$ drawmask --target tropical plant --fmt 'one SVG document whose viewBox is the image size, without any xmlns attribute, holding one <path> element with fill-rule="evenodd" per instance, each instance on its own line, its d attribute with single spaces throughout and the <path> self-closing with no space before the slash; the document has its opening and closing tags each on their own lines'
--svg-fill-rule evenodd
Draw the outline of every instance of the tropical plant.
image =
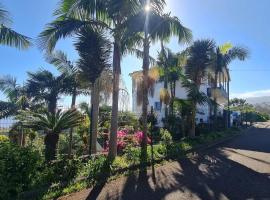
<svg viewBox="0 0 270 200">
<path fill-rule="evenodd" d="M 246 59 L 247 58 L 249 53 L 247 49 L 243 47 L 237 46 L 233 47 L 233 45 L 229 43 L 226 43 L 222 45 L 217 47 L 216 46 L 213 65 L 214 77 L 214 88 L 217 89 L 218 85 L 218 80 L 221 81 L 221 76 L 225 76 L 224 73 L 229 74 L 228 66 L 233 60 L 238 59 L 242 61 Z M 218 104 L 217 101 L 216 93 L 214 93 L 214 124 L 216 124 L 217 116 L 217 108 Z M 229 85 L 230 80 L 227 80 L 228 87 Z M 229 75 L 226 75 L 227 79 L 229 79 Z M 229 91 L 229 87 L 228 88 Z"/>
<path fill-rule="evenodd" d="M 29 77 L 26 85 L 26 89 L 28 94 L 33 97 L 33 101 L 38 102 L 46 103 L 48 108 L 48 112 L 54 113 L 56 112 L 57 104 L 57 99 L 58 101 L 60 95 L 68 93 L 69 90 L 70 92 L 70 87 L 69 83 L 71 79 L 64 74 L 63 74 L 59 76 L 54 76 L 50 71 L 46 70 L 40 70 L 34 73 L 29 72 L 28 75 Z"/>
<path fill-rule="evenodd" d="M 189 133 L 190 137 L 195 137 L 195 133 L 196 121 L 195 121 L 197 110 L 197 104 L 204 104 L 208 102 L 208 96 L 199 90 L 202 84 L 203 85 L 205 80 L 208 76 L 209 67 L 210 67 L 213 61 L 213 57 L 215 45 L 214 41 L 210 40 L 199 40 L 194 42 L 192 46 L 187 49 L 187 62 L 185 72 L 186 80 L 183 81 L 183 85 L 186 89 L 188 98 L 192 103 L 191 108 L 192 106 L 191 113 L 191 128 Z"/>
<path fill-rule="evenodd" d="M 178 53 L 176 54 L 172 52 L 169 48 L 164 47 L 163 42 L 161 42 L 161 51 L 159 52 L 158 59 L 157 63 L 160 68 L 160 80 L 164 82 L 164 87 L 165 88 L 160 91 L 160 99 L 165 105 L 165 120 L 168 116 L 168 109 L 166 104 L 170 104 L 170 115 L 174 115 L 174 108 L 173 104 L 175 99 L 176 89 L 176 82 L 180 80 L 183 75 L 183 70 L 182 70 L 185 64 L 185 52 Z M 169 86 L 169 91 L 168 88 L 168 84 Z"/>
<path fill-rule="evenodd" d="M 35 110 L 39 109 L 43 105 L 37 105 L 33 102 L 31 97 L 27 94 L 26 89 L 25 87 L 18 84 L 16 78 L 14 78 L 10 76 L 5 76 L 0 79 L 0 89 L 6 97 L 7 101 L 0 101 L 0 119 L 5 118 L 11 117 L 15 117 L 18 113 L 20 110 L 24 110 L 28 108 Z M 10 136 L 14 137 L 14 141 L 15 141 L 22 146 L 25 144 L 25 136 L 24 132 L 21 128 L 17 128 L 19 127 L 19 122 L 17 122 L 12 126 L 10 131 L 13 131 L 16 129 L 16 135 L 14 131 L 13 135 L 10 132 Z"/>
<path fill-rule="evenodd" d="M 18 48 L 19 49 L 26 49 L 30 47 L 31 45 L 30 38 L 21 34 L 18 33 L 10 28 L 9 26 L 12 22 L 11 18 L 10 17 L 10 13 L 6 10 L 4 8 L 0 3 L 0 44 Z"/>
<path fill-rule="evenodd" d="M 110 68 L 109 61 L 111 50 L 111 45 L 105 36 L 103 32 L 95 30 L 88 28 L 84 28 L 86 29 L 82 29 L 78 35 L 78 40 L 75 45 L 77 51 L 78 51 L 80 58 L 78 62 L 78 67 L 80 71 L 81 77 L 85 80 L 89 81 L 92 87 L 91 102 L 91 118 L 90 116 L 91 121 L 90 126 L 91 131 L 90 138 L 91 136 L 90 153 L 94 154 L 97 150 L 96 146 L 97 140 L 98 124 L 99 106 L 99 102 L 101 86 L 101 82 L 102 82 L 100 78 L 102 73 Z"/>
<path fill-rule="evenodd" d="M 80 31 L 82 27 L 88 27 L 104 29 L 108 33 L 112 35 L 113 41 L 113 87 L 111 128 L 110 147 L 109 157 L 113 158 L 117 155 L 117 149 L 118 109 L 119 87 L 119 82 L 121 71 L 121 61 L 122 55 L 128 52 L 127 50 L 132 50 L 134 43 L 134 38 L 141 38 L 137 35 L 132 37 L 128 34 L 125 34 L 127 29 L 127 22 L 130 16 L 133 15 L 142 9 L 141 1 L 127 0 L 103 0 L 91 1 L 79 0 L 77 1 L 63 0 L 55 13 L 58 18 L 51 23 L 50 23 L 44 31 L 40 35 L 40 43 L 42 47 L 50 51 L 54 48 L 56 43 L 60 38 L 64 38 Z M 155 0 L 157 8 L 162 6 L 164 4 L 162 0 Z M 139 51 L 130 51 L 134 53 Z M 162 2 L 160 5 L 159 2 Z"/>
<path fill-rule="evenodd" d="M 140 3 L 140 10 L 133 16 L 127 22 L 127 29 L 130 35 L 139 33 L 143 35 L 139 40 L 138 44 L 141 43 L 143 47 L 143 92 L 142 111 L 143 125 L 144 139 L 142 143 L 142 157 L 146 158 L 147 140 L 147 134 L 148 130 L 147 125 L 148 101 L 148 96 L 149 88 L 148 84 L 149 78 L 148 79 L 150 61 L 149 56 L 150 44 L 155 42 L 159 40 L 168 40 L 172 35 L 177 36 L 180 42 L 189 42 L 192 37 L 191 31 L 183 26 L 177 17 L 173 17 L 169 14 L 164 12 L 165 1 L 161 0 L 145 1 L 141 0 Z"/>
<path fill-rule="evenodd" d="M 62 131 L 75 127 L 79 125 L 82 119 L 82 115 L 77 111 L 75 109 L 71 109 L 63 112 L 60 110 L 53 112 L 44 111 L 39 113 L 30 111 L 22 111 L 17 117 L 22 123 L 24 127 L 34 129 L 32 130 L 38 131 L 42 131 L 46 134 L 44 139 L 45 149 L 45 157 L 47 161 L 51 161 L 51 160 L 55 159 L 56 153 L 56 147 L 59 139 L 59 135 Z"/>
<path fill-rule="evenodd" d="M 46 54 L 46 59 L 48 63 L 55 65 L 58 70 L 61 74 L 66 75 L 70 79 L 69 83 L 70 87 L 70 91 L 68 91 L 68 94 L 70 94 L 72 98 L 71 103 L 71 108 L 74 109 L 76 108 L 76 102 L 77 96 L 83 93 L 83 94 L 87 94 L 86 87 L 81 80 L 79 76 L 79 70 L 77 64 L 68 60 L 67 56 L 64 52 L 60 51 L 54 51 L 56 52 Z M 73 130 L 72 127 L 69 131 L 69 148 L 68 152 L 69 156 L 71 155 L 72 151 L 72 146 Z"/>
</svg>

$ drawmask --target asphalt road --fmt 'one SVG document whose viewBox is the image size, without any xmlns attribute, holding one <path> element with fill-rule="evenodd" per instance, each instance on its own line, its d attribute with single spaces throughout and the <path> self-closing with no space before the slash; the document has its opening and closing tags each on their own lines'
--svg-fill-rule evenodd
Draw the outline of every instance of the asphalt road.
<svg viewBox="0 0 270 200">
<path fill-rule="evenodd" d="M 87 199 L 112 200 L 116 199 L 127 200 L 156 200 L 160 199 L 173 200 L 233 200 L 270 200 L 270 123 L 259 123 L 256 128 L 249 129 L 246 134 L 242 135 L 220 146 L 211 148 L 200 153 L 178 161 L 156 168 L 156 183 L 154 184 L 149 171 L 149 179 L 141 182 L 135 174 L 128 177 L 124 177 L 111 182 L 105 185 L 91 189 L 84 190 L 66 197 L 61 198 L 61 200 L 83 200 Z"/>
</svg>

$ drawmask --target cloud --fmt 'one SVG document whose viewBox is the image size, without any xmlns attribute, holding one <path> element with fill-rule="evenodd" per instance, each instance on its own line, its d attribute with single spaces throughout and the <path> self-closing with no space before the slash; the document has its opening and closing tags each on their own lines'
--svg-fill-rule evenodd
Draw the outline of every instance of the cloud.
<svg viewBox="0 0 270 200">
<path fill-rule="evenodd" d="M 270 89 L 266 89 L 268 90 L 260 90 L 248 92 L 240 93 L 232 93 L 231 96 L 233 98 L 244 98 L 257 97 L 261 97 L 270 96 Z"/>
</svg>

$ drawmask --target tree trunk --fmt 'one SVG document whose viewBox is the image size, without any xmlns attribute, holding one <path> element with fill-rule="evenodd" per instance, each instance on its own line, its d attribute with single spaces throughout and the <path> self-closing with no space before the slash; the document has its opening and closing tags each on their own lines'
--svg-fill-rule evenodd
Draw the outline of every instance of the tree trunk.
<svg viewBox="0 0 270 200">
<path fill-rule="evenodd" d="M 52 113 L 53 114 L 57 113 L 56 112 L 57 102 L 57 95 L 52 95 L 48 103 L 48 112 Z"/>
<path fill-rule="evenodd" d="M 72 153 L 72 149 L 73 137 L 73 128 L 70 128 L 69 133 L 69 143 L 68 156 L 70 157 Z M 71 109 L 75 109 L 76 103 L 76 98 L 77 96 L 76 89 L 74 89 L 72 96 Z"/>
<path fill-rule="evenodd" d="M 230 116 L 230 88 L 229 79 L 227 83 L 228 97 L 227 101 L 228 105 L 227 120 L 226 127 L 229 128 L 230 128 L 231 119 L 230 118 L 231 114 Z"/>
<path fill-rule="evenodd" d="M 217 128 L 217 96 L 216 91 L 218 87 L 218 73 L 216 70 L 215 74 L 214 87 L 215 90 L 214 95 L 214 123 L 213 123 L 215 131 Z"/>
<path fill-rule="evenodd" d="M 121 71 L 121 64 L 120 66 L 121 58 L 121 52 L 120 45 L 117 43 L 120 41 L 115 40 L 113 54 L 113 93 L 112 104 L 111 123 L 110 137 L 109 144 L 109 158 L 112 160 L 116 157 L 117 153 L 117 140 L 118 122 L 118 109 L 119 89 L 119 82 Z"/>
<path fill-rule="evenodd" d="M 91 154 L 96 154 L 97 152 L 97 142 L 98 128 L 99 110 L 99 100 L 100 96 L 99 91 L 99 82 L 97 79 L 96 81 L 93 88 L 93 92 L 91 97 L 92 111 L 92 116 L 91 120 L 92 128 L 91 137 L 92 135 L 91 144 Z"/>
<path fill-rule="evenodd" d="M 167 72 L 168 70 L 165 62 L 164 65 L 164 88 L 167 92 L 168 90 L 168 72 Z M 164 61 L 166 58 L 165 51 L 162 39 L 161 41 L 161 52 L 162 50 Z M 168 107 L 164 102 L 165 110 L 165 121 L 168 117 Z"/>
<path fill-rule="evenodd" d="M 142 112 L 142 122 L 143 136 L 141 146 L 142 150 L 141 151 L 141 156 L 142 162 L 146 162 L 147 160 L 147 142 L 148 126 L 147 122 L 148 106 L 148 83 L 149 65 L 149 51 L 150 47 L 149 43 L 150 43 L 147 36 L 149 34 L 145 34 L 144 44 L 144 48 L 143 67 L 143 89 Z"/>
<path fill-rule="evenodd" d="M 196 136 L 196 112 L 197 108 L 196 110 L 197 103 L 195 101 L 192 106 L 191 117 L 191 128 L 189 134 L 190 137 L 193 138 Z"/>
<path fill-rule="evenodd" d="M 50 133 L 46 134 L 46 135 L 44 139 L 45 147 L 45 158 L 47 162 L 54 160 L 56 157 L 56 147 L 59 139 L 59 135 L 54 133 Z"/>
</svg>

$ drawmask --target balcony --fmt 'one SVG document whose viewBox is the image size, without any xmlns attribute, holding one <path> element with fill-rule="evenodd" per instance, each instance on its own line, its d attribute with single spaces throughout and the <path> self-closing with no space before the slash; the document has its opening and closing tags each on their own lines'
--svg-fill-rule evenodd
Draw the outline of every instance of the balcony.
<svg viewBox="0 0 270 200">
<path fill-rule="evenodd" d="M 221 86 L 217 88 L 209 88 L 207 89 L 207 93 L 208 97 L 212 98 L 212 100 L 215 96 L 217 99 L 217 103 L 221 104 L 225 104 L 227 103 L 228 95 L 228 94 L 224 87 Z"/>
</svg>

